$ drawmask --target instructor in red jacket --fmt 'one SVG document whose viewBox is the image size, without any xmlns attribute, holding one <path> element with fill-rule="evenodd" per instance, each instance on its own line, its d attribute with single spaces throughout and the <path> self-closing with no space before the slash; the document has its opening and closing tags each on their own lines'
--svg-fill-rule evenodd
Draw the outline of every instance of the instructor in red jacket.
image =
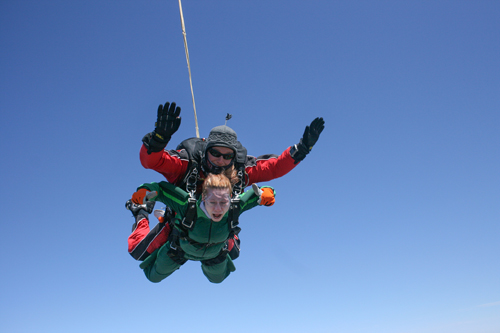
<svg viewBox="0 0 500 333">
<path fill-rule="evenodd" d="M 200 183 L 204 179 L 204 175 L 211 173 L 218 174 L 235 168 L 236 162 L 244 164 L 244 183 L 242 188 L 250 184 L 268 181 L 281 177 L 288 173 L 301 161 L 305 158 L 317 141 L 324 127 L 324 118 L 315 118 L 310 125 L 306 127 L 302 139 L 296 144 L 287 148 L 280 156 L 272 154 L 255 157 L 246 154 L 246 150 L 237 139 L 237 133 L 227 126 L 218 126 L 212 129 L 207 140 L 201 139 L 196 145 L 192 145 L 191 150 L 187 147 L 180 147 L 175 150 L 165 150 L 166 146 L 172 136 L 180 126 L 181 120 L 180 113 L 181 109 L 174 102 L 163 105 L 159 105 L 158 114 L 155 130 L 144 137 L 140 153 L 140 161 L 145 168 L 154 170 L 160 173 L 171 183 L 184 188 L 186 174 L 191 166 L 189 162 L 196 161 L 200 170 Z"/>
</svg>

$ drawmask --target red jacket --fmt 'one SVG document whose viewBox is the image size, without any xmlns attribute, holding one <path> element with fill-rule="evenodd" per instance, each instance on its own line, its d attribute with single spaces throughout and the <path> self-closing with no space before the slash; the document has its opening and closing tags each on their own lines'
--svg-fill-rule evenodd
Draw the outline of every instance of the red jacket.
<svg viewBox="0 0 500 333">
<path fill-rule="evenodd" d="M 284 176 L 296 166 L 295 160 L 290 156 L 290 146 L 279 156 L 271 154 L 257 157 L 247 155 L 245 166 L 245 170 L 248 176 L 245 186 L 250 184 L 268 181 Z M 140 160 L 144 168 L 155 170 L 164 176 L 172 184 L 180 184 L 184 177 L 188 167 L 189 161 L 187 152 L 183 149 L 178 151 L 174 150 L 165 150 L 158 152 L 153 152 L 147 155 L 147 149 L 143 144 L 140 151 Z M 200 178 L 205 178 L 201 172 Z"/>
</svg>

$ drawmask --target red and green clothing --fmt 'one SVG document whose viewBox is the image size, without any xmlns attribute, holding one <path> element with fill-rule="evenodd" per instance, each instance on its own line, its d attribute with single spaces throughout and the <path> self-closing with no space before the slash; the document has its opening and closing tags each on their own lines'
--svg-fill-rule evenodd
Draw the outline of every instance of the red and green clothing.
<svg viewBox="0 0 500 333">
<path fill-rule="evenodd" d="M 285 175 L 299 164 L 290 156 L 290 146 L 280 155 L 269 154 L 256 157 L 247 155 L 245 163 L 246 182 L 245 186 L 255 183 L 266 182 L 281 177 Z M 143 166 L 147 169 L 151 169 L 156 171 L 163 175 L 170 183 L 180 185 L 188 170 L 189 164 L 189 156 L 186 150 L 165 150 L 158 152 L 147 153 L 147 149 L 143 143 L 140 152 L 140 159 Z M 200 178 L 204 178 L 202 170 Z M 201 166 L 201 160 L 197 163 Z"/>
<path fill-rule="evenodd" d="M 193 229 L 188 231 L 187 239 L 180 239 L 179 244 L 183 251 L 185 259 L 197 261 L 202 261 L 217 257 L 223 249 L 230 234 L 227 211 L 221 221 L 217 222 L 212 221 L 200 207 L 202 202 L 200 198 L 197 202 L 197 217 Z M 145 188 L 152 192 L 155 191 L 159 194 L 152 200 L 163 202 L 177 213 L 175 219 L 175 228 L 177 228 L 187 212 L 189 194 L 180 188 L 166 182 L 143 184 L 138 188 Z M 167 277 L 181 266 L 170 258 L 167 253 L 170 248 L 170 241 L 168 241 L 145 260 L 141 265 L 147 278 L 153 282 L 159 282 Z M 212 283 L 221 283 L 235 268 L 231 259 L 228 254 L 226 258 L 221 264 L 207 266 L 202 262 L 202 271 Z M 251 190 L 250 190 L 240 195 L 240 213 L 257 206 L 259 197 Z"/>
<path fill-rule="evenodd" d="M 142 164 L 145 168 L 154 170 L 160 173 L 171 183 L 180 187 L 190 166 L 189 155 L 185 149 L 177 150 L 165 150 L 158 152 L 147 153 L 147 149 L 143 143 L 140 152 L 140 159 Z M 245 186 L 250 184 L 263 182 L 272 180 L 283 176 L 289 172 L 296 166 L 295 160 L 290 156 L 290 146 L 280 155 L 269 154 L 256 157 L 247 155 L 245 162 Z M 128 251 L 136 260 L 142 260 L 165 242 L 168 236 L 169 230 L 166 225 L 162 230 L 163 224 L 158 224 L 150 232 L 149 222 L 146 218 L 136 223 L 136 227 L 128 239 Z M 196 154 L 191 153 L 197 160 L 198 165 L 202 164 L 200 151 Z M 200 167 L 199 188 L 205 176 Z"/>
</svg>

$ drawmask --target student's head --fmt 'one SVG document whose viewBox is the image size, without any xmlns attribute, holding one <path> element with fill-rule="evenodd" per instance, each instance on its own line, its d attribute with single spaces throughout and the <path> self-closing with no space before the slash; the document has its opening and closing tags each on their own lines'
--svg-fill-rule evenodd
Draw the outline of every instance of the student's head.
<svg viewBox="0 0 500 333">
<path fill-rule="evenodd" d="M 223 217 L 229 209 L 231 192 L 232 188 L 230 180 L 222 174 L 209 174 L 206 178 L 203 184 L 202 195 L 202 199 L 204 202 L 206 210 L 210 218 L 215 222 L 221 221 Z"/>
<path fill-rule="evenodd" d="M 228 169 L 233 165 L 237 150 L 237 144 L 238 144 L 236 132 L 229 127 L 224 125 L 218 126 L 212 129 L 207 139 L 207 143 L 205 153 L 207 167 L 211 173 L 218 174 Z"/>
</svg>

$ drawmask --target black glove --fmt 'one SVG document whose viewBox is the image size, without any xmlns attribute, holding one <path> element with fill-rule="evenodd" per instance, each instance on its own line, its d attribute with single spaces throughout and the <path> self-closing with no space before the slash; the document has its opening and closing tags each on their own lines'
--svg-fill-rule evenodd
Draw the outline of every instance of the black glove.
<svg viewBox="0 0 500 333">
<path fill-rule="evenodd" d="M 178 129 L 182 120 L 179 116 L 181 109 L 180 107 L 176 107 L 176 103 L 174 102 L 170 103 L 166 102 L 164 107 L 160 104 L 158 108 L 157 118 L 157 122 L 155 124 L 155 129 L 153 133 L 153 139 L 160 143 L 164 143 L 165 145 L 170 141 L 171 135 L 175 133 Z"/>
<path fill-rule="evenodd" d="M 160 104 L 158 108 L 157 119 L 155 126 L 155 130 L 152 132 L 147 134 L 142 140 L 147 149 L 147 153 L 162 151 L 164 149 L 171 138 L 171 135 L 177 131 L 181 122 L 181 118 L 179 116 L 181 108 L 176 106 L 175 101 L 171 104 L 167 102 L 164 107 Z"/>
<path fill-rule="evenodd" d="M 319 118 L 314 119 L 310 125 L 306 127 L 303 136 L 298 144 L 292 146 L 290 153 L 296 164 L 304 159 L 307 154 L 311 151 L 314 145 L 318 141 L 320 133 L 323 131 L 325 122 L 324 122 L 323 118 L 317 117 Z"/>
<path fill-rule="evenodd" d="M 323 119 L 318 117 L 312 121 L 311 125 L 306 127 L 303 135 L 302 142 L 308 149 L 310 151 L 314 145 L 318 140 L 320 135 L 324 128 L 325 123 Z"/>
</svg>

